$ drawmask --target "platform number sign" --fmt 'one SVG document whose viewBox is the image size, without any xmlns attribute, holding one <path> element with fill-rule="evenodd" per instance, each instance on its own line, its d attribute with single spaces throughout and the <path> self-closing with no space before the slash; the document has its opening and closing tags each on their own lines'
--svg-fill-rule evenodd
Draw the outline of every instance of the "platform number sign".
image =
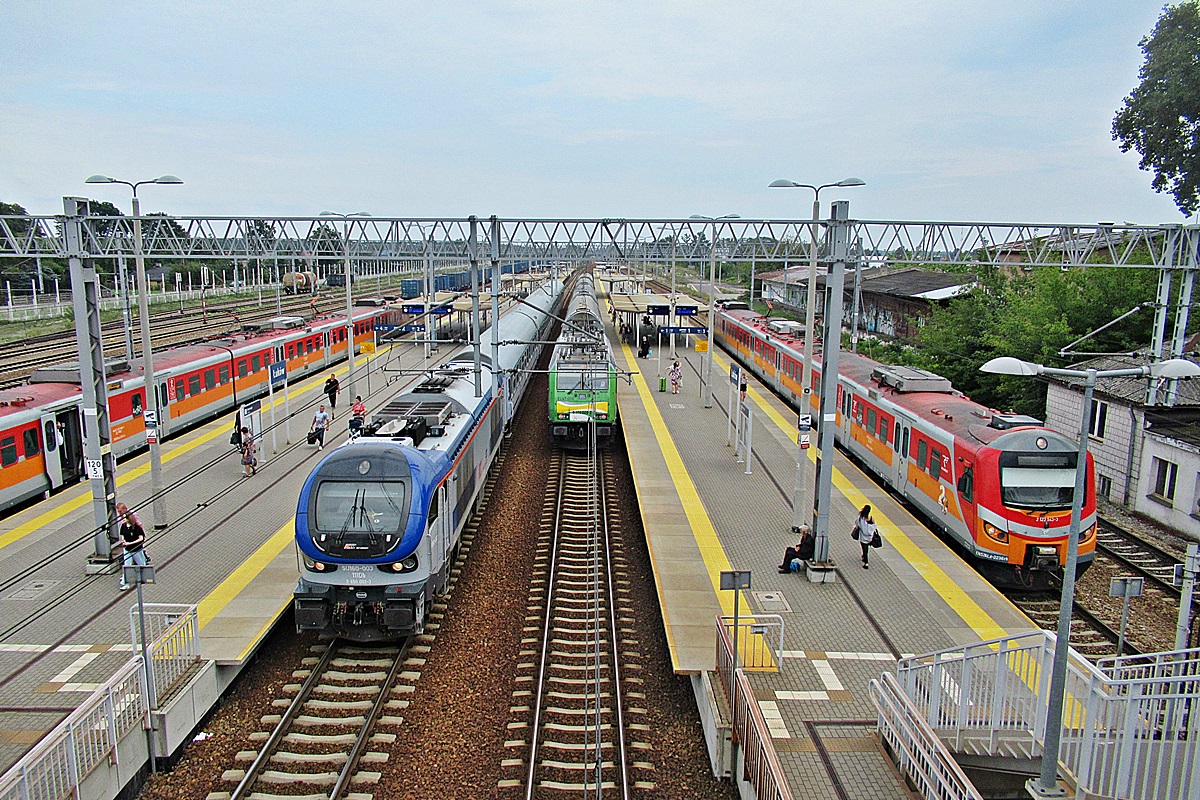
<svg viewBox="0 0 1200 800">
<path fill-rule="evenodd" d="M 104 475 L 103 464 L 103 459 L 85 459 L 88 478 L 91 480 L 98 480 L 103 479 Z"/>
<path fill-rule="evenodd" d="M 736 386 L 739 384 L 741 369 L 736 365 L 731 365 L 729 372 L 729 381 L 731 385 Z"/>
</svg>

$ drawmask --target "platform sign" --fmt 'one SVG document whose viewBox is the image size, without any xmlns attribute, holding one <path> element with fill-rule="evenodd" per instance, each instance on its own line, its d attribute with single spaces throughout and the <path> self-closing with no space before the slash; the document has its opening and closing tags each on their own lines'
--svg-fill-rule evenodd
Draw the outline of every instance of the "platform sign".
<svg viewBox="0 0 1200 800">
<path fill-rule="evenodd" d="M 359 349 L 361 353 L 374 353 L 376 350 L 376 346 L 374 342 L 364 342 L 360 345 Z"/>
<path fill-rule="evenodd" d="M 670 305 L 647 305 L 647 314 L 653 316 L 666 316 L 670 314 Z"/>
<path fill-rule="evenodd" d="M 102 480 L 104 476 L 102 459 L 85 459 L 88 478 L 92 480 Z"/>
<path fill-rule="evenodd" d="M 694 351 L 698 353 L 708 353 L 708 341 L 705 339 L 698 339 L 694 347 Z"/>
<path fill-rule="evenodd" d="M 697 306 L 676 306 L 675 312 L 677 316 L 693 316 L 697 315 Z"/>
<path fill-rule="evenodd" d="M 376 332 L 389 332 L 397 330 L 400 326 L 392 324 L 384 324 L 376 323 L 373 327 Z"/>
<path fill-rule="evenodd" d="M 799 414 L 797 423 L 799 431 L 803 432 L 811 430 L 812 422 L 812 418 L 811 414 Z"/>
<path fill-rule="evenodd" d="M 811 445 L 811 441 L 810 434 L 799 434 L 800 449 L 808 449 Z"/>
<path fill-rule="evenodd" d="M 255 400 L 241 405 L 239 418 L 241 426 L 248 428 L 249 435 L 257 441 L 263 432 L 263 427 L 261 418 L 262 400 Z"/>
<path fill-rule="evenodd" d="M 729 373 L 729 381 L 732 386 L 737 386 L 739 382 L 741 371 L 739 366 L 731 363 Z"/>
<path fill-rule="evenodd" d="M 702 328 L 687 326 L 660 326 L 658 330 L 661 335 L 690 335 L 707 336 L 707 328 Z"/>
<path fill-rule="evenodd" d="M 422 324 L 408 324 L 404 325 L 401 325 L 396 328 L 403 333 L 424 332 L 426 327 Z"/>
<path fill-rule="evenodd" d="M 269 365 L 269 372 L 271 384 L 273 388 L 281 387 L 284 384 L 286 376 L 286 362 L 277 362 Z"/>
<path fill-rule="evenodd" d="M 425 308 L 423 304 L 412 304 L 408 305 L 402 305 L 401 309 L 403 313 L 410 314 L 424 314 Z"/>
<path fill-rule="evenodd" d="M 143 420 L 146 427 L 157 427 L 157 414 L 155 410 L 151 409 L 147 409 L 143 411 Z"/>
<path fill-rule="evenodd" d="M 431 309 L 431 313 L 435 315 L 448 315 L 453 312 L 453 308 L 450 306 L 442 306 Z"/>
</svg>

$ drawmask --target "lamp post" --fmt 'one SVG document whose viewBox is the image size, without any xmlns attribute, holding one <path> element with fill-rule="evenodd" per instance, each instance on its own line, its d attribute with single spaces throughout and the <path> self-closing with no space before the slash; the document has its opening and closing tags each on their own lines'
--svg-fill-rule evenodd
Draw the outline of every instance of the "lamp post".
<svg viewBox="0 0 1200 800">
<path fill-rule="evenodd" d="M 162 466 L 158 434 L 160 421 L 159 397 L 155 380 L 148 308 L 148 288 L 143 255 L 143 239 L 139 200 L 137 190 L 139 186 L 147 184 L 177 185 L 184 183 L 179 177 L 167 174 L 151 180 L 132 182 L 119 180 L 103 175 L 92 175 L 84 181 L 89 184 L 121 184 L 131 187 L 134 236 L 134 251 L 136 274 L 138 285 L 138 306 L 143 362 L 145 402 L 143 412 L 150 458 L 152 505 L 151 521 L 154 528 L 163 528 L 167 527 L 165 501 L 162 490 Z"/>
<path fill-rule="evenodd" d="M 319 216 L 324 217 L 335 217 L 343 219 L 346 225 L 344 247 L 344 262 L 346 313 L 347 317 L 346 326 L 348 361 L 347 386 L 347 397 L 351 398 L 355 397 L 354 371 L 355 367 L 353 307 L 352 298 L 352 278 L 350 248 L 350 237 L 352 218 L 370 217 L 367 212 L 357 212 L 349 214 L 327 211 L 322 211 Z"/>
<path fill-rule="evenodd" d="M 1084 379 L 1084 389 L 1066 561 L 1063 572 L 1060 606 L 1046 718 L 1042 765 L 1039 778 L 1030 778 L 1025 787 L 1032 797 L 1042 799 L 1062 797 L 1064 793 L 1057 785 L 1057 772 L 1062 732 L 1062 722 L 1069 644 L 1070 627 L 1087 470 L 1086 465 L 1090 412 L 1095 384 L 1099 378 L 1122 377 L 1158 377 L 1175 378 L 1200 376 L 1200 365 L 1183 359 L 1173 359 L 1142 367 L 1107 370 L 1082 370 L 1047 367 L 1010 357 L 998 357 L 981 365 L 981 371 L 998 374 L 1028 376 L 1044 375 Z"/>
<path fill-rule="evenodd" d="M 820 215 L 819 193 L 822 189 L 834 187 L 853 187 L 865 185 L 865 181 L 856 177 L 848 177 L 834 183 L 817 185 L 804 184 L 785 179 L 778 179 L 769 184 L 769 188 L 806 188 L 814 191 L 811 220 L 808 283 L 806 293 L 804 355 L 802 378 L 801 415 L 811 414 L 811 388 L 813 369 L 814 336 L 818 250 L 818 223 Z M 792 501 L 793 511 L 793 530 L 797 532 L 805 517 L 805 511 L 811 518 L 812 504 L 801 503 L 802 488 L 805 483 L 804 475 L 805 453 L 798 435 L 797 472 Z M 784 274 L 785 290 L 784 302 L 788 301 L 786 289 L 787 269 L 785 264 Z"/>
<path fill-rule="evenodd" d="M 690 219 L 697 220 L 706 220 L 711 223 L 712 239 L 710 243 L 709 304 L 707 333 L 708 343 L 705 380 L 706 396 L 704 407 L 709 409 L 713 407 L 712 390 L 713 342 L 715 313 L 716 291 L 715 283 L 717 223 L 723 220 L 740 219 L 738 214 L 728 214 L 717 217 L 698 215 L 691 215 Z"/>
</svg>

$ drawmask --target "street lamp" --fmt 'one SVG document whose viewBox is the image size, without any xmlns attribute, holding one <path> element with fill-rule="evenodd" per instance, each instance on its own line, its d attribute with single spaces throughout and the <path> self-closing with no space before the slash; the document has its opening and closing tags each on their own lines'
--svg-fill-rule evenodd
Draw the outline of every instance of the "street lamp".
<svg viewBox="0 0 1200 800">
<path fill-rule="evenodd" d="M 1084 379 L 1084 389 L 1066 562 L 1063 571 L 1059 616 L 1045 727 L 1045 739 L 1040 777 L 1029 779 L 1025 787 L 1034 798 L 1044 799 L 1060 797 L 1064 794 L 1057 784 L 1057 771 L 1060 749 L 1070 630 L 1083 504 L 1085 491 L 1087 446 L 1091 405 L 1096 381 L 1101 378 L 1130 377 L 1179 378 L 1200 376 L 1200 365 L 1184 359 L 1172 359 L 1141 367 L 1106 370 L 1082 370 L 1047 367 L 1010 357 L 998 357 L 987 362 L 979 368 L 984 372 L 1009 375 L 1030 376 L 1044 375 Z"/>
<path fill-rule="evenodd" d="M 814 336 L 818 250 L 818 224 L 820 213 L 819 193 L 822 189 L 834 187 L 853 187 L 865 185 L 865 181 L 856 177 L 848 177 L 834 183 L 817 185 L 805 184 L 785 179 L 778 179 L 769 184 L 769 188 L 806 188 L 814 191 L 810 237 L 810 252 L 805 314 L 804 357 L 802 377 L 801 415 L 812 413 L 810 396 L 813 371 Z M 804 519 L 803 509 L 805 505 L 800 502 L 800 497 L 805 481 L 803 477 L 805 454 L 798 435 L 797 475 L 793 495 L 793 530 L 797 532 Z M 785 264 L 784 279 L 786 288 L 787 269 Z M 812 507 L 807 507 L 808 515 L 812 515 Z M 784 302 L 788 301 L 785 290 Z"/>
<path fill-rule="evenodd" d="M 346 326 L 348 361 L 347 386 L 347 397 L 351 398 L 355 397 L 354 371 L 355 367 L 353 308 L 352 300 L 350 242 L 351 219 L 371 216 L 366 212 L 357 212 L 349 214 L 327 211 L 322 211 L 318 216 L 325 217 L 337 217 L 343 219 L 346 224 L 344 248 L 344 259 L 346 310 L 347 319 Z"/>
<path fill-rule="evenodd" d="M 708 317 L 708 343 L 705 380 L 706 392 L 705 408 L 713 407 L 712 392 L 713 343 L 716 293 L 715 279 L 717 223 L 722 220 L 740 219 L 738 214 L 728 214 L 717 217 L 698 215 L 691 215 L 689 219 L 698 220 L 706 220 L 711 223 L 712 237 L 710 244 L 710 266 L 709 283 L 710 297 Z"/>
<path fill-rule="evenodd" d="M 102 175 L 92 175 L 84 181 L 88 184 L 121 184 L 131 187 L 134 237 L 134 254 L 139 297 L 138 304 L 143 363 L 145 403 L 143 413 L 150 456 L 152 505 L 151 521 L 154 528 L 163 528 L 167 527 L 165 501 L 162 490 L 162 467 L 158 431 L 160 419 L 159 398 L 155 379 L 148 307 L 148 286 L 143 257 L 143 237 L 139 201 L 137 190 L 139 186 L 147 184 L 179 185 L 184 181 L 173 175 L 167 174 L 151 180 L 129 182 Z"/>
</svg>

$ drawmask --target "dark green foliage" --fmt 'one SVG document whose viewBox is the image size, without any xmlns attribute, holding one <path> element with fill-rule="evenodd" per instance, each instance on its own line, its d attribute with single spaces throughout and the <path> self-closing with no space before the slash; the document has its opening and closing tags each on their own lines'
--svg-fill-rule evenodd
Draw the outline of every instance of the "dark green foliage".
<svg viewBox="0 0 1200 800">
<path fill-rule="evenodd" d="M 1182 212 L 1190 215 L 1200 207 L 1200 60 L 1200 5 L 1194 0 L 1166 7 L 1152 33 L 1139 42 L 1146 59 L 1139 73 L 1140 83 L 1125 99 L 1113 122 L 1112 134 L 1124 153 L 1135 148 L 1141 155 L 1140 167 L 1154 171 L 1153 188 L 1158 192 L 1169 191 Z"/>
</svg>

